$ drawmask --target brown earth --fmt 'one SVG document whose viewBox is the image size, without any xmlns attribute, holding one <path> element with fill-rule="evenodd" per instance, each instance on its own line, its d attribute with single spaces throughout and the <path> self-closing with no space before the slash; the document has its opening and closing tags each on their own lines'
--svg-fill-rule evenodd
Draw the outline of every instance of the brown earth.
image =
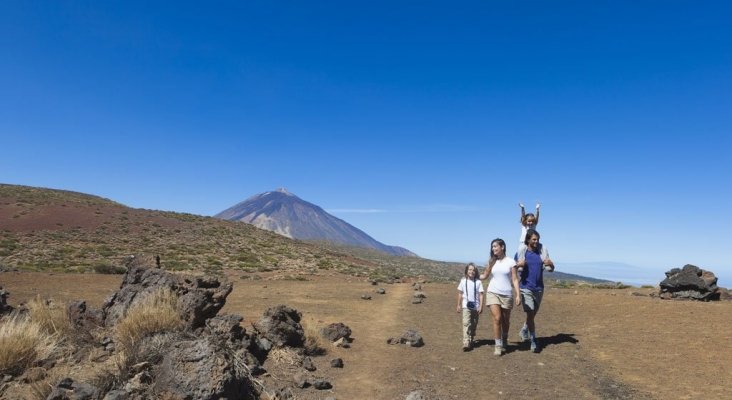
<svg viewBox="0 0 732 400">
<path fill-rule="evenodd" d="M 548 289 L 537 322 L 541 353 L 534 354 L 514 341 L 523 316 L 521 312 L 513 312 L 509 352 L 500 358 L 492 355 L 491 321 L 488 313 L 482 314 L 478 329 L 478 347 L 468 354 L 461 351 L 460 315 L 455 312 L 455 284 L 429 283 L 423 286 L 427 297 L 423 304 L 411 305 L 413 290 L 409 283 L 385 284 L 386 295 L 375 294 L 376 287 L 362 279 L 338 275 L 309 277 L 309 281 L 280 280 L 276 275 L 263 276 L 264 280 L 243 280 L 238 270 L 228 273 L 235 286 L 222 312 L 242 314 L 247 329 L 270 306 L 286 304 L 302 312 L 304 321 L 322 326 L 334 322 L 343 322 L 353 330 L 352 348 L 328 348 L 328 354 L 314 358 L 318 375 L 327 377 L 333 384 L 333 390 L 320 392 L 310 388 L 298 393 L 298 399 L 315 399 L 333 396 L 339 399 L 402 399 L 412 390 L 421 390 L 431 399 L 523 398 L 550 399 L 727 398 L 732 384 L 732 347 L 728 345 L 732 323 L 732 302 L 696 302 L 666 301 L 646 296 L 633 296 L 633 291 L 649 294 L 653 289 L 602 290 L 598 289 Z M 0 273 L 0 284 L 11 292 L 10 305 L 16 305 L 39 294 L 60 301 L 85 299 L 95 308 L 120 285 L 120 276 L 88 274 L 60 274 L 21 272 Z M 402 334 L 408 328 L 415 328 L 424 337 L 425 347 L 417 348 L 387 345 L 386 339 Z M 344 369 L 330 368 L 330 360 L 337 357 L 344 359 Z M 361 300 L 361 294 L 370 294 L 373 300 Z M 285 383 L 290 377 L 278 376 Z"/>
</svg>

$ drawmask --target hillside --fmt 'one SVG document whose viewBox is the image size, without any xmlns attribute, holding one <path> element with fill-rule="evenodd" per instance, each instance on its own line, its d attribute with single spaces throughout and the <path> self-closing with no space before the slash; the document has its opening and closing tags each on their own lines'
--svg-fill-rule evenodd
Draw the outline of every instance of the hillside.
<svg viewBox="0 0 732 400">
<path fill-rule="evenodd" d="M 0 268 L 15 268 L 28 271 L 107 272 L 119 269 L 130 255 L 160 256 L 163 268 L 174 270 L 198 270 L 215 273 L 225 268 L 239 270 L 256 280 L 259 273 L 278 271 L 283 273 L 276 278 L 306 280 L 308 275 L 340 273 L 382 281 L 397 280 L 406 277 L 418 277 L 438 281 L 457 281 L 461 277 L 464 264 L 431 260 L 415 257 L 389 255 L 377 250 L 318 241 L 294 240 L 249 224 L 190 214 L 131 208 L 105 198 L 76 192 L 14 185 L 0 184 Z M 572 281 L 599 282 L 591 278 L 558 273 L 546 275 L 547 284 Z"/>
<path fill-rule="evenodd" d="M 0 267 L 34 270 L 81 272 L 108 270 L 113 267 L 123 265 L 127 256 L 135 254 L 150 257 L 159 255 L 164 268 L 175 270 L 187 269 L 213 271 L 230 268 L 249 273 L 256 278 L 257 272 L 282 271 L 281 279 L 307 279 L 307 275 L 336 272 L 375 279 L 388 279 L 422 275 L 434 280 L 456 280 L 460 275 L 452 264 L 417 258 L 370 254 L 291 239 L 247 224 L 190 214 L 131 208 L 101 197 L 68 191 L 0 184 Z M 421 265 L 427 266 L 423 272 Z"/>
</svg>

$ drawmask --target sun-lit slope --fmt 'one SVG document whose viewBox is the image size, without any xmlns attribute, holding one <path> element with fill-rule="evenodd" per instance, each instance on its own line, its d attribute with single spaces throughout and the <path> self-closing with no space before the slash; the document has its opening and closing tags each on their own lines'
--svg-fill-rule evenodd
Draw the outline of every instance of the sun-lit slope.
<svg viewBox="0 0 732 400">
<path fill-rule="evenodd" d="M 353 275 L 383 279 L 422 275 L 430 279 L 454 279 L 455 271 L 449 264 L 409 257 L 392 257 L 366 253 L 355 253 L 346 248 L 327 247 L 321 244 L 293 240 L 248 224 L 189 214 L 132 208 L 100 197 L 73 192 L 13 185 L 0 185 L 0 267 L 39 270 L 85 271 L 106 266 L 122 266 L 126 257 L 133 254 L 151 256 L 159 255 L 163 266 L 170 269 L 197 269 L 214 270 L 226 267 L 250 271 L 282 271 L 284 276 L 295 276 L 336 271 Z M 431 266 L 420 272 L 418 265 L 422 262 Z M 404 263 L 400 265 L 399 258 L 405 258 Z"/>
</svg>

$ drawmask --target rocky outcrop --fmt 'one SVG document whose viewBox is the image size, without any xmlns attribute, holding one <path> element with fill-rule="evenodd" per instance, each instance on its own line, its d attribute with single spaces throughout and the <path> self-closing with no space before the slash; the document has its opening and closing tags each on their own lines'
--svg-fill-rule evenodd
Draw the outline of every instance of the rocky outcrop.
<svg viewBox="0 0 732 400">
<path fill-rule="evenodd" d="M 248 376 L 247 368 L 244 362 L 246 350 L 240 347 L 228 345 L 224 342 L 217 340 L 217 336 L 205 335 L 199 338 L 176 342 L 167 351 L 157 372 L 155 382 L 155 393 L 164 394 L 174 398 L 197 399 L 254 399 L 258 397 Z"/>
<path fill-rule="evenodd" d="M 130 263 L 119 290 L 106 300 L 102 308 L 104 324 L 108 326 L 114 325 L 138 299 L 142 298 L 147 294 L 163 288 L 168 288 L 178 296 L 177 306 L 179 313 L 189 329 L 201 328 L 207 319 L 214 317 L 225 304 L 225 300 L 232 289 L 232 284 L 227 282 L 220 282 L 216 277 L 202 276 L 195 277 L 175 275 L 161 269 Z"/>
<path fill-rule="evenodd" d="M 693 265 L 687 264 L 681 269 L 675 268 L 665 273 L 667 277 L 660 284 L 659 297 L 663 299 L 688 299 L 705 301 L 716 300 L 720 300 L 720 292 L 716 284 L 717 280 L 716 276 L 711 271 L 707 271 Z"/>
<path fill-rule="evenodd" d="M 9 297 L 10 293 L 5 290 L 1 285 L 0 287 L 0 315 L 11 312 L 13 308 L 7 304 L 7 297 Z"/>
<path fill-rule="evenodd" d="M 254 327 L 260 335 L 279 347 L 285 346 L 296 347 L 302 347 L 305 342 L 305 337 L 303 328 L 300 323 L 301 317 L 301 313 L 285 305 L 280 305 L 267 309 L 258 321 L 254 323 Z"/>
</svg>

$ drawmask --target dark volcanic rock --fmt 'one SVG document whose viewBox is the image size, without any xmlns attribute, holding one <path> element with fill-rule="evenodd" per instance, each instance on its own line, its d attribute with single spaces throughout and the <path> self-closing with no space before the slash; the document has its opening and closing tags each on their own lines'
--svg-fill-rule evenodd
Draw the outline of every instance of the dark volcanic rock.
<svg viewBox="0 0 732 400">
<path fill-rule="evenodd" d="M 659 296 L 663 299 L 689 299 L 707 301 L 720 299 L 720 293 L 716 284 L 718 280 L 713 273 L 702 269 L 693 265 L 687 264 L 681 269 L 675 268 L 665 273 L 667 277 L 660 284 Z"/>
<path fill-rule="evenodd" d="M 346 324 L 340 323 L 332 323 L 325 327 L 320 330 L 321 336 L 327 339 L 333 343 L 341 338 L 351 339 L 350 338 L 352 331 Z"/>
<path fill-rule="evenodd" d="M 10 293 L 5 290 L 1 285 L 0 287 L 0 315 L 11 312 L 13 308 L 7 304 L 7 297 L 9 297 Z"/>
<path fill-rule="evenodd" d="M 277 346 L 302 347 L 305 342 L 304 331 L 300 323 L 301 317 L 301 313 L 285 305 L 278 305 L 278 306 L 267 309 L 261 318 L 254 324 L 254 328 L 259 332 L 261 336 L 267 339 Z"/>
<path fill-rule="evenodd" d="M 162 288 L 168 288 L 178 295 L 177 307 L 179 313 L 185 322 L 187 327 L 193 329 L 204 325 L 205 320 L 214 317 L 224 305 L 226 298 L 232 289 L 232 283 L 223 283 L 214 277 L 192 277 L 172 274 L 164 270 L 152 267 L 130 264 L 124 276 L 120 289 L 105 301 L 102 309 L 105 326 L 112 326 L 119 320 L 136 301 Z"/>
</svg>

